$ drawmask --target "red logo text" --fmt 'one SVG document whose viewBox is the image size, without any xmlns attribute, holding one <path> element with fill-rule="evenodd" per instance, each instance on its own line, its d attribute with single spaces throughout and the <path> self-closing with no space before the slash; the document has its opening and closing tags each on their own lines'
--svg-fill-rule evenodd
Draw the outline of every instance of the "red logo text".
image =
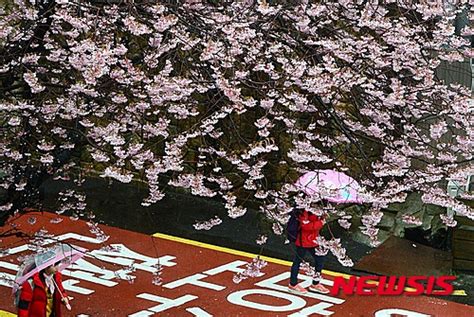
<svg viewBox="0 0 474 317">
<path fill-rule="evenodd" d="M 337 295 L 341 292 L 347 295 L 364 295 L 368 296 L 375 295 L 408 295 L 412 296 L 419 295 L 451 295 L 454 289 L 450 283 L 457 278 L 454 276 L 442 276 L 438 277 L 430 276 L 364 276 L 360 277 L 352 276 L 348 279 L 341 277 L 335 277 L 333 286 L 330 295 Z"/>
</svg>

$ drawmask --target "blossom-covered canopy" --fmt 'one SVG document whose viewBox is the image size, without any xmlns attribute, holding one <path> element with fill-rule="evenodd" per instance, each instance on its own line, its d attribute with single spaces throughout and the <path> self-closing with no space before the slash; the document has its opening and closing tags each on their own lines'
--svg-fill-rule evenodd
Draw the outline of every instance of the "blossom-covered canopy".
<svg viewBox="0 0 474 317">
<path fill-rule="evenodd" d="M 441 62 L 461 61 L 473 54 L 466 36 L 472 35 L 472 27 L 468 26 L 456 34 L 453 22 L 457 15 L 470 9 L 466 0 L 445 6 L 442 2 L 340 0 L 336 1 L 139 1 L 114 3 L 60 0 L 32 1 L 19 0 L 7 2 L 0 21 L 0 108 L 2 127 L 0 146 L 2 187 L 8 192 L 0 210 L 3 216 L 35 203 L 39 184 L 49 176 L 82 182 L 85 175 L 98 175 L 125 183 L 140 179 L 148 186 L 149 194 L 142 204 L 148 206 L 163 198 L 166 185 L 185 188 L 195 195 L 222 199 L 231 218 L 242 216 L 250 202 L 274 222 L 274 232 L 281 234 L 296 189 L 293 184 L 301 173 L 317 169 L 333 169 L 346 173 L 358 181 L 372 199 L 366 229 L 374 229 L 388 203 L 404 201 L 409 192 L 420 192 L 425 203 L 453 208 L 458 215 L 474 218 L 473 210 L 461 200 L 448 196 L 443 182 L 448 179 L 462 181 L 473 172 L 474 122 L 470 91 L 461 85 L 444 83 L 435 72 Z M 81 213 L 87 208 L 81 191 L 63 191 L 58 212 L 71 211 Z M 217 218 L 198 226 L 209 228 L 221 220 Z M 441 215 L 448 225 L 454 225 L 453 215 Z M 419 220 L 404 217 L 414 223 Z"/>
</svg>

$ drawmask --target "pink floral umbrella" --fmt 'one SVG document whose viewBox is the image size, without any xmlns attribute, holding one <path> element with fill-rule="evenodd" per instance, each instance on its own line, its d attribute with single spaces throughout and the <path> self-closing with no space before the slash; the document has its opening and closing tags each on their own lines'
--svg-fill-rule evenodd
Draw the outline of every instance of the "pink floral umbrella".
<svg viewBox="0 0 474 317">
<path fill-rule="evenodd" d="M 58 269 L 60 271 L 62 270 L 84 256 L 86 249 L 71 246 L 67 244 L 59 244 L 51 248 L 37 254 L 30 256 L 20 268 L 16 276 L 13 290 L 14 292 L 26 281 L 36 273 L 46 268 L 59 262 Z"/>
<path fill-rule="evenodd" d="M 354 179 L 343 173 L 332 170 L 315 170 L 307 173 L 301 176 L 296 182 L 296 186 L 305 193 L 312 196 L 319 195 L 321 198 L 334 203 L 364 203 L 360 195 L 360 186 Z"/>
</svg>

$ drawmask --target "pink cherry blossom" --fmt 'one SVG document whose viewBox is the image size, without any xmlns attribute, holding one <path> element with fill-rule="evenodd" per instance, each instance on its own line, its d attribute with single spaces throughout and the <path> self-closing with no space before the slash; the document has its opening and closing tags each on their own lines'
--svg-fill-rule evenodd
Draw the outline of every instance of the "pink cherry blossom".
<svg viewBox="0 0 474 317">
<path fill-rule="evenodd" d="M 291 209 L 295 205 L 315 213 L 323 213 L 314 205 L 338 189 L 321 188 L 313 197 L 300 197 L 293 183 L 301 174 L 316 169 L 333 169 L 347 173 L 362 185 L 361 195 L 366 203 L 360 207 L 362 224 L 356 229 L 368 236 L 373 246 L 378 243 L 379 223 L 390 204 L 404 202 L 411 193 L 419 193 L 423 203 L 448 208 L 458 217 L 474 218 L 474 209 L 460 198 L 472 199 L 472 192 L 462 192 L 459 197 L 449 197 L 444 184 L 452 179 L 462 183 L 473 173 L 474 117 L 470 87 L 447 83 L 440 78 L 438 69 L 473 56 L 468 36 L 473 31 L 469 24 L 458 33 L 451 22 L 469 6 L 465 0 L 444 6 L 400 1 L 374 3 L 353 0 L 275 4 L 269 1 L 231 1 L 213 5 L 204 1 L 187 0 L 180 3 L 130 3 L 126 6 L 90 4 L 79 11 L 76 3 L 60 0 L 46 15 L 27 0 L 17 0 L 5 11 L 0 22 L 0 73 L 4 79 L 0 105 L 0 112 L 6 125 L 0 143 L 1 167 L 7 176 L 0 181 L 10 196 L 2 204 L 9 215 L 22 208 L 40 206 L 37 188 L 47 175 L 56 180 L 69 180 L 78 186 L 74 192 L 62 191 L 58 198 L 60 205 L 51 207 L 76 219 L 87 211 L 86 201 L 79 188 L 85 178 L 101 176 L 111 182 L 142 183 L 148 191 L 141 204 L 150 207 L 165 197 L 169 186 L 223 203 L 230 218 L 238 218 L 255 209 L 271 222 L 273 234 L 282 235 Z M 341 243 L 335 238 L 323 243 L 318 252 L 331 252 L 345 265 L 352 265 Z M 345 229 L 350 228 L 356 216 L 337 212 L 338 208 L 326 210 Z M 419 226 L 421 220 L 414 215 L 402 215 L 400 225 Z M 203 231 L 217 225 L 220 218 L 194 224 Z M 440 211 L 439 216 L 446 225 L 455 225 L 455 219 Z M 48 22 L 48 31 L 36 39 L 36 28 Z"/>
</svg>

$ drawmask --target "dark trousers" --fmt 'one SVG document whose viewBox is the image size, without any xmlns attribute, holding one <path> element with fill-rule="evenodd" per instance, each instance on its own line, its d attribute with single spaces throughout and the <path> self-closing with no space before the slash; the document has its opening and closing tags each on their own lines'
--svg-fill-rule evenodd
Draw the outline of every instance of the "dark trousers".
<svg viewBox="0 0 474 317">
<path fill-rule="evenodd" d="M 319 256 L 315 254 L 315 248 L 307 248 L 296 246 L 296 254 L 291 267 L 290 284 L 294 287 L 297 283 L 297 278 L 299 271 L 300 265 L 304 258 L 307 252 L 313 257 L 314 263 L 314 267 L 316 272 L 321 273 L 325 260 L 325 256 Z M 319 280 L 313 280 L 313 285 L 319 284 Z"/>
</svg>

